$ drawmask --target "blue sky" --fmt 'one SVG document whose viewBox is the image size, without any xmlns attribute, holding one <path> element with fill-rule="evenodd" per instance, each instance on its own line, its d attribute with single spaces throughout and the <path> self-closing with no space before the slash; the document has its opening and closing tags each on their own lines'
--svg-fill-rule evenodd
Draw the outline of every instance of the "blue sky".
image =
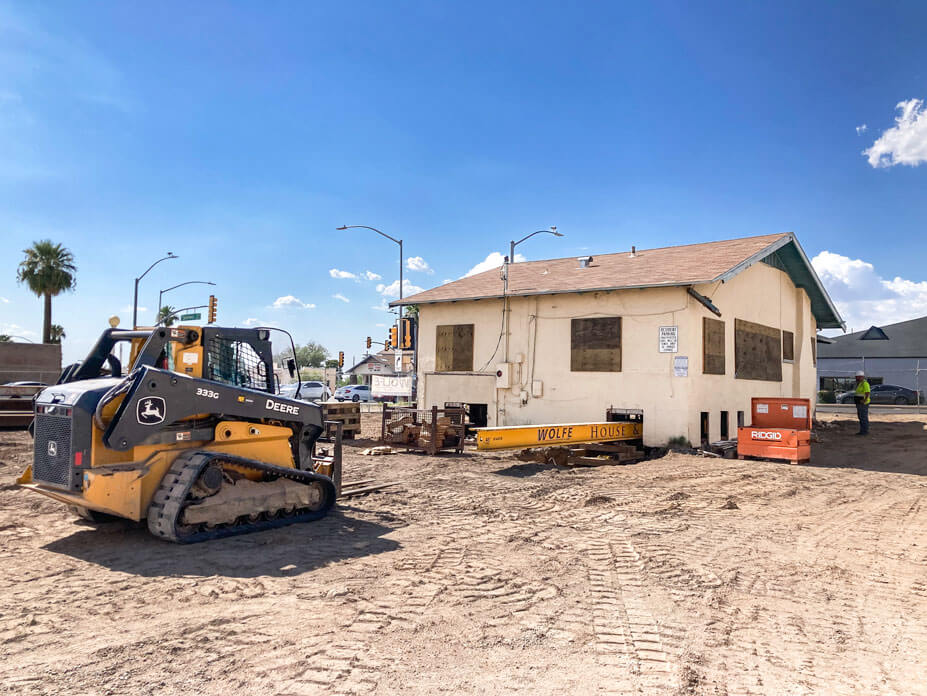
<svg viewBox="0 0 927 696">
<path fill-rule="evenodd" d="M 51 237 L 73 249 L 79 269 L 77 292 L 56 299 L 54 320 L 66 328 L 65 359 L 79 359 L 113 313 L 129 323 L 133 278 L 167 250 L 181 257 L 161 264 L 141 283 L 142 321 L 151 320 L 159 289 L 191 279 L 214 280 L 221 324 L 275 323 L 350 356 L 362 354 L 365 336 L 384 332 L 390 316 L 379 308 L 397 275 L 396 245 L 364 230 L 336 233 L 339 224 L 368 224 L 405 240 L 407 256 L 423 260 L 405 278 L 422 289 L 459 277 L 527 232 L 556 224 L 565 238 L 536 237 L 520 249 L 529 258 L 567 256 L 794 230 L 854 328 L 927 314 L 927 165 L 927 57 L 925 3 L 686 3 L 411 3 L 397 2 L 311 3 L 4 3 L 0 5 L 0 331 L 35 337 L 41 330 L 41 302 L 14 282 L 21 251 L 34 240 Z M 174 306 L 204 303 L 207 292 L 191 285 L 168 296 Z"/>
</svg>

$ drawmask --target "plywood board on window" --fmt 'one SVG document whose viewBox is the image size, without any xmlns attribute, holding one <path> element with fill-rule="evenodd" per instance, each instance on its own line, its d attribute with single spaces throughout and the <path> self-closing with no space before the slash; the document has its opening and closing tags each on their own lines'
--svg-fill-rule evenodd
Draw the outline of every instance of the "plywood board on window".
<svg viewBox="0 0 927 696">
<path fill-rule="evenodd" d="M 621 317 L 604 317 L 602 318 L 584 318 L 571 320 L 571 371 L 617 372 L 621 370 Z"/>
<path fill-rule="evenodd" d="M 440 372 L 464 372 L 473 370 L 473 358 L 474 324 L 462 324 L 460 325 L 437 325 L 436 330 L 436 356 L 435 371 Z"/>
<path fill-rule="evenodd" d="M 735 378 L 782 382 L 782 342 L 780 330 L 775 328 L 735 318 Z"/>
<path fill-rule="evenodd" d="M 726 371 L 725 352 L 725 323 L 721 320 L 703 317 L 703 373 L 723 375 Z"/>
</svg>

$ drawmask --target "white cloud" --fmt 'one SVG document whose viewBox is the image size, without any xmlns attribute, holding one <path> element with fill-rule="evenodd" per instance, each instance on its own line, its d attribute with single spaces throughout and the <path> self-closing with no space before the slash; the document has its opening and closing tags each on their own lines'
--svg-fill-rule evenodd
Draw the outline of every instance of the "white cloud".
<svg viewBox="0 0 927 696">
<path fill-rule="evenodd" d="M 245 326 L 260 326 L 265 324 L 259 319 L 251 317 L 246 319 L 241 323 Z"/>
<path fill-rule="evenodd" d="M 867 124 L 861 124 L 855 128 L 857 135 L 861 135 L 863 133 L 868 130 L 868 128 Z"/>
<path fill-rule="evenodd" d="M 397 280 L 389 284 L 378 284 L 375 289 L 385 298 L 399 298 L 399 281 Z M 408 279 L 403 279 L 403 296 L 407 297 L 424 291 L 424 289 L 411 283 Z"/>
<path fill-rule="evenodd" d="M 356 274 L 352 273 L 348 271 L 340 270 L 336 268 L 331 268 L 329 271 L 330 277 L 338 279 L 353 279 L 357 278 Z"/>
<path fill-rule="evenodd" d="M 897 103 L 896 108 L 900 113 L 895 120 L 897 125 L 884 131 L 871 147 L 863 152 L 872 167 L 888 167 L 900 164 L 911 166 L 916 166 L 927 161 L 927 110 L 922 99 L 912 99 Z"/>
<path fill-rule="evenodd" d="M 340 293 L 339 293 L 332 295 L 332 297 L 346 303 L 350 303 L 350 299 Z"/>
<path fill-rule="evenodd" d="M 124 313 L 130 313 L 134 310 L 132 305 L 126 305 L 119 310 L 119 312 Z M 148 307 L 140 306 L 136 309 L 139 313 L 148 311 Z"/>
<path fill-rule="evenodd" d="M 382 276 L 378 274 L 368 270 L 361 274 L 363 278 L 369 281 L 381 280 Z"/>
<path fill-rule="evenodd" d="M 0 303 L 7 304 L 11 303 L 9 302 L 11 301 L 7 298 L 0 296 Z"/>
<path fill-rule="evenodd" d="M 298 298 L 292 295 L 278 297 L 273 303 L 273 308 L 278 309 L 292 307 L 307 309 L 314 309 L 316 305 L 309 303 L 304 303 Z"/>
<path fill-rule="evenodd" d="M 384 323 L 376 323 L 375 326 L 379 328 L 384 328 L 388 325 Z"/>
<path fill-rule="evenodd" d="M 812 259 L 812 264 L 850 329 L 861 330 L 873 325 L 881 326 L 927 315 L 927 281 L 913 281 L 898 277 L 887 281 L 879 275 L 872 264 L 859 259 L 854 259 L 824 250 Z"/>
<path fill-rule="evenodd" d="M 427 262 L 421 256 L 415 256 L 407 259 L 406 266 L 409 270 L 433 274 L 434 272 Z"/>
<path fill-rule="evenodd" d="M 490 270 L 501 267 L 504 262 L 504 256 L 498 252 L 491 252 L 484 260 L 471 268 L 463 277 L 467 277 Z M 522 254 L 515 253 L 515 262 L 523 262 L 527 260 Z"/>
<path fill-rule="evenodd" d="M 28 338 L 38 336 L 37 332 L 26 329 L 18 324 L 2 322 L 0 325 L 0 334 L 12 336 L 19 336 Z"/>
</svg>

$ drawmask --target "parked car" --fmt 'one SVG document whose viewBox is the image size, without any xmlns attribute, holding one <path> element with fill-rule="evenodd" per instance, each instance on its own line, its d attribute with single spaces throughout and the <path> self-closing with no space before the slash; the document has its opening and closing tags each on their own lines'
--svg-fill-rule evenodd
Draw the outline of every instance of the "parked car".
<svg viewBox="0 0 927 696">
<path fill-rule="evenodd" d="M 300 384 L 299 399 L 307 401 L 326 401 L 330 399 L 332 395 L 330 390 L 324 383 L 317 381 L 305 381 Z M 293 398 L 296 396 L 297 384 L 293 384 L 285 385 L 280 388 L 281 395 Z"/>
<path fill-rule="evenodd" d="M 884 384 L 871 386 L 870 400 L 872 404 L 883 404 L 914 405 L 918 403 L 918 396 L 917 391 L 896 385 Z M 837 402 L 843 404 L 853 404 L 855 391 L 847 391 L 838 395 Z"/>
<path fill-rule="evenodd" d="M 368 402 L 372 399 L 370 385 L 346 385 L 338 388 L 335 392 L 334 398 L 338 401 Z"/>
</svg>

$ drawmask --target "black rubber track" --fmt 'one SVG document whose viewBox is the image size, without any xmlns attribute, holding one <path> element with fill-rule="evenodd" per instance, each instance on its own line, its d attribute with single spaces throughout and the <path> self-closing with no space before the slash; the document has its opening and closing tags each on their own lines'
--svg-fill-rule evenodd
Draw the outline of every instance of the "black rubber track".
<svg viewBox="0 0 927 696">
<path fill-rule="evenodd" d="M 156 537 L 177 543 L 193 543 L 280 527 L 296 523 L 312 521 L 324 517 L 334 504 L 336 497 L 335 486 L 329 477 L 319 474 L 209 451 L 190 451 L 178 456 L 162 480 L 148 509 L 148 530 Z M 179 523 L 186 505 L 190 502 L 189 494 L 201 471 L 211 462 L 233 464 L 238 467 L 247 468 L 264 473 L 266 481 L 284 478 L 306 484 L 321 483 L 326 497 L 320 510 L 305 510 L 284 517 L 227 524 L 208 529 L 199 528 L 185 529 Z"/>
</svg>

